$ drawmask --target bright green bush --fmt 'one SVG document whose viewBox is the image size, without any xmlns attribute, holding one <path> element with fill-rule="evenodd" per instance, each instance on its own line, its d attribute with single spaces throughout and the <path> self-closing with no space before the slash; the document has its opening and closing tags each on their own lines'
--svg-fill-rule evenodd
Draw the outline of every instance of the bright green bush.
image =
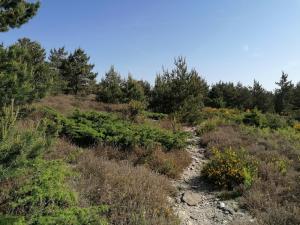
<svg viewBox="0 0 300 225">
<path fill-rule="evenodd" d="M 243 150 L 235 151 L 231 149 L 227 149 L 223 152 L 213 148 L 213 156 L 208 164 L 204 168 L 202 172 L 203 176 L 210 182 L 219 188 L 232 189 L 242 184 L 246 186 L 246 187 L 250 187 L 253 182 L 256 175 L 257 168 L 255 163 L 250 161 L 246 154 Z"/>
<path fill-rule="evenodd" d="M 85 113 L 76 111 L 73 115 L 63 121 L 62 135 L 66 136 L 78 144 L 83 146 L 87 146 L 102 142 L 108 143 L 125 149 L 129 149 L 138 146 L 149 148 L 160 145 L 167 150 L 183 148 L 186 144 L 186 134 L 182 132 L 173 132 L 148 125 L 138 124 L 132 123 L 121 119 L 114 114 L 94 112 L 89 112 Z"/>
</svg>

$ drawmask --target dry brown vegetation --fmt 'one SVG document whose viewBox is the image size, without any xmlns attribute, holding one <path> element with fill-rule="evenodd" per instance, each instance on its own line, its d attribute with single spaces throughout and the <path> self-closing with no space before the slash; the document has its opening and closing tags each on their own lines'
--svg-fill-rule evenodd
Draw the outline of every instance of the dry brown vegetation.
<svg viewBox="0 0 300 225">
<path fill-rule="evenodd" d="M 277 224 L 291 225 L 300 224 L 300 160 L 299 141 L 292 141 L 286 136 L 275 131 L 261 131 L 257 129 L 251 130 L 236 126 L 222 126 L 214 130 L 203 135 L 202 140 L 202 144 L 206 146 L 210 149 L 215 147 L 221 149 L 232 147 L 236 149 L 240 147 L 244 148 L 259 162 L 258 177 L 250 189 L 244 193 L 241 201 L 255 216 L 259 220 L 260 224 L 269 225 L 279 225 Z"/>
<path fill-rule="evenodd" d="M 34 105 L 39 106 L 43 106 L 50 107 L 65 115 L 71 113 L 76 109 L 80 109 L 82 111 L 89 111 L 93 110 L 97 111 L 116 112 L 121 112 L 127 109 L 128 108 L 128 104 L 110 104 L 106 103 L 98 102 L 95 100 L 95 96 L 93 95 L 83 97 L 71 95 L 57 95 L 55 96 L 49 96 L 43 99 L 39 102 Z"/>
<path fill-rule="evenodd" d="M 178 178 L 182 171 L 190 164 L 191 160 L 190 156 L 186 151 L 182 150 L 178 150 L 166 152 L 162 150 L 162 149 L 158 147 L 152 150 L 148 150 L 141 148 L 134 148 L 133 151 L 123 151 L 119 149 L 106 146 L 99 145 L 93 149 L 100 155 L 109 159 L 114 160 L 126 160 L 130 161 L 134 165 L 143 165 L 158 173 L 163 174 L 171 178 Z"/>
<path fill-rule="evenodd" d="M 168 196 L 172 195 L 174 191 L 169 182 L 164 176 L 159 175 L 144 167 L 140 166 L 134 166 L 129 161 L 125 160 L 118 161 L 110 160 L 103 156 L 103 152 L 114 152 L 114 148 L 107 146 L 99 146 L 95 149 L 85 150 L 80 149 L 65 140 L 59 140 L 56 145 L 46 157 L 49 159 L 63 159 L 69 162 L 77 173 L 73 180 L 70 181 L 72 187 L 80 194 L 79 198 L 82 206 L 99 205 L 105 204 L 109 206 L 109 211 L 107 216 L 111 224 L 122 225 L 139 225 L 143 224 L 148 225 L 174 225 L 178 224 L 178 220 L 173 214 L 167 202 Z"/>
</svg>

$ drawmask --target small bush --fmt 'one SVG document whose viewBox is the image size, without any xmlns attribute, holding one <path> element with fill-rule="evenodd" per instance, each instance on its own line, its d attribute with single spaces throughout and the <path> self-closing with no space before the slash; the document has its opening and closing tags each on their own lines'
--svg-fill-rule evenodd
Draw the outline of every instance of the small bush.
<svg viewBox="0 0 300 225">
<path fill-rule="evenodd" d="M 210 119 L 206 120 L 198 125 L 196 131 L 197 135 L 202 135 L 208 132 L 212 131 L 218 127 L 218 126 L 226 124 L 227 122 L 223 119 L 217 117 L 217 118 Z"/>
<path fill-rule="evenodd" d="M 300 123 L 295 123 L 294 125 L 294 129 L 298 131 L 300 131 Z"/>
<path fill-rule="evenodd" d="M 268 113 L 266 114 L 265 115 L 265 119 L 261 125 L 263 127 L 268 127 L 272 129 L 277 129 L 284 128 L 288 127 L 288 124 L 285 118 L 277 114 Z"/>
<path fill-rule="evenodd" d="M 142 101 L 131 100 L 128 105 L 128 115 L 130 119 L 130 120 L 135 121 L 139 120 L 138 119 L 138 116 L 144 111 L 146 107 L 145 103 L 141 102 Z"/>
<path fill-rule="evenodd" d="M 204 168 L 202 172 L 204 177 L 218 187 L 228 189 L 232 189 L 242 184 L 246 186 L 246 187 L 250 187 L 254 179 L 256 172 L 256 168 L 255 164 L 250 162 L 247 157 L 246 153 L 242 150 L 238 151 L 235 151 L 231 149 L 227 149 L 223 152 L 222 152 L 214 148 L 213 152 L 213 156 L 208 164 Z"/>
<path fill-rule="evenodd" d="M 243 123 L 247 125 L 259 127 L 263 126 L 262 125 L 267 123 L 265 116 L 257 110 L 251 110 L 253 111 L 249 111 L 244 114 Z"/>
<path fill-rule="evenodd" d="M 168 180 L 164 177 L 156 174 L 144 167 L 138 166 L 133 166 L 126 161 L 120 161 L 116 162 L 111 160 L 110 161 L 98 155 L 97 151 L 87 151 L 79 157 L 76 166 L 76 170 L 82 175 L 75 179 L 73 184 L 75 189 L 80 193 L 79 198 L 84 204 L 94 205 L 103 204 L 110 205 L 108 216 L 110 224 L 115 225 L 178 225 L 178 219 L 174 215 L 166 198 L 174 191 Z M 98 149 L 98 152 L 103 152 L 104 150 Z"/>
</svg>

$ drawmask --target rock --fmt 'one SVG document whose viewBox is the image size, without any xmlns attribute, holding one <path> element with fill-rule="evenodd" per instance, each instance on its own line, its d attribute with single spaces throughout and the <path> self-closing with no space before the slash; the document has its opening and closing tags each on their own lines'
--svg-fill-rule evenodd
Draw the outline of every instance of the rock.
<svg viewBox="0 0 300 225">
<path fill-rule="evenodd" d="M 182 201 L 183 201 L 189 205 L 190 206 L 195 206 L 202 201 L 202 199 L 200 195 L 196 193 L 189 191 L 188 191 L 184 193 L 182 197 Z"/>
<path fill-rule="evenodd" d="M 223 210 L 226 206 L 224 202 L 218 202 L 218 208 Z"/>
<path fill-rule="evenodd" d="M 234 210 L 228 206 L 225 206 L 227 205 L 223 202 L 218 202 L 218 208 L 222 210 L 225 214 L 229 214 L 233 215 L 234 214 Z"/>
</svg>

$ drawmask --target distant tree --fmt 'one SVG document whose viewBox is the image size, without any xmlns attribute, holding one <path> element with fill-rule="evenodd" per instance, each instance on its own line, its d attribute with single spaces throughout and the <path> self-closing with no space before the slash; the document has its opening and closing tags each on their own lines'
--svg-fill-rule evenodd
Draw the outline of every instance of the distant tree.
<svg viewBox="0 0 300 225">
<path fill-rule="evenodd" d="M 97 93 L 96 97 L 97 101 L 99 101 L 107 103 L 121 103 L 123 98 L 123 92 L 122 88 L 123 82 L 119 73 L 115 70 L 114 66 L 111 66 L 111 67 L 107 73 L 105 74 L 105 78 L 101 80 Z"/>
<path fill-rule="evenodd" d="M 40 6 L 40 5 L 39 1 L 34 3 L 24 0 L 1 0 L 0 3 L 0 32 L 4 32 L 7 31 L 12 28 L 17 28 L 19 27 L 30 20 L 33 16 L 35 16 Z"/>
<path fill-rule="evenodd" d="M 53 78 L 53 74 L 49 66 L 45 61 L 46 53 L 39 43 L 25 39 L 20 39 L 17 43 L 7 48 L 1 46 L 0 51 L 0 105 L 2 106 L 10 103 L 13 98 L 15 100 L 15 104 L 19 105 L 29 103 L 46 95 L 52 84 Z"/>
<path fill-rule="evenodd" d="M 55 49 L 55 48 L 50 50 L 49 61 L 52 68 L 59 71 L 59 73 L 62 68 L 63 63 L 67 60 L 68 56 L 68 52 L 65 49 L 65 47 L 60 47 L 62 48 Z"/>
<path fill-rule="evenodd" d="M 293 108 L 297 110 L 300 110 L 300 82 L 298 82 L 293 91 Z"/>
<path fill-rule="evenodd" d="M 244 86 L 240 83 L 239 83 L 235 86 L 236 92 L 235 100 L 236 108 L 243 109 L 247 109 L 251 108 L 252 104 L 251 99 L 251 92 L 249 88 L 245 86 Z"/>
<path fill-rule="evenodd" d="M 64 47 L 56 49 L 51 49 L 50 51 L 49 60 L 49 64 L 55 75 L 54 80 L 53 88 L 52 89 L 52 93 L 55 94 L 61 93 L 64 89 L 65 91 L 67 86 L 67 82 L 68 81 L 64 80 L 64 66 L 68 58 L 68 53 L 65 49 Z"/>
<path fill-rule="evenodd" d="M 144 102 L 145 100 L 144 88 L 143 87 L 137 80 L 133 79 L 131 75 L 129 75 L 127 79 L 124 83 L 123 88 L 123 93 L 124 98 L 122 101 L 126 103 L 130 102 L 132 100 Z"/>
<path fill-rule="evenodd" d="M 151 106 L 155 111 L 165 113 L 172 113 L 180 111 L 184 111 L 188 112 L 196 111 L 203 106 L 205 96 L 208 90 L 208 86 L 205 80 L 200 77 L 198 73 L 194 69 L 189 72 L 185 58 L 180 57 L 175 60 L 175 68 L 171 72 L 167 71 L 163 71 L 163 75 L 158 75 L 156 79 L 152 97 L 151 102 Z"/>
<path fill-rule="evenodd" d="M 277 113 L 285 113 L 289 112 L 292 108 L 292 96 L 293 86 L 292 82 L 288 80 L 288 74 L 282 72 L 282 75 L 279 82 L 276 82 L 276 83 L 279 87 L 279 88 L 275 90 L 275 109 Z"/>
<path fill-rule="evenodd" d="M 89 89 L 92 84 L 94 84 L 97 74 L 92 71 L 94 67 L 94 65 L 89 63 L 90 57 L 88 57 L 86 53 L 81 48 L 74 50 L 74 53 L 70 54 L 67 59 L 68 60 L 63 61 L 62 70 L 62 74 L 63 80 L 67 81 L 67 86 L 65 92 L 68 94 L 76 94 L 74 95 L 80 94 L 78 93 L 84 94 L 88 93 L 90 91 Z"/>
<path fill-rule="evenodd" d="M 212 107 L 218 107 L 216 108 L 226 107 L 233 108 L 237 108 L 237 104 L 236 100 L 237 92 L 235 85 L 231 82 L 227 83 L 223 82 L 219 82 L 219 83 L 212 85 L 208 95 L 209 100 L 208 105 Z"/>
<path fill-rule="evenodd" d="M 141 86 L 143 89 L 144 94 L 147 101 L 149 101 L 151 97 L 152 92 L 150 83 L 147 81 L 143 80 L 139 80 L 138 82 Z"/>
<path fill-rule="evenodd" d="M 252 85 L 251 91 L 251 95 L 252 107 L 250 108 L 256 108 L 263 112 L 273 112 L 274 110 L 274 106 L 273 102 L 274 98 L 272 93 L 265 90 L 262 86 L 258 81 L 254 80 L 253 87 Z"/>
</svg>

